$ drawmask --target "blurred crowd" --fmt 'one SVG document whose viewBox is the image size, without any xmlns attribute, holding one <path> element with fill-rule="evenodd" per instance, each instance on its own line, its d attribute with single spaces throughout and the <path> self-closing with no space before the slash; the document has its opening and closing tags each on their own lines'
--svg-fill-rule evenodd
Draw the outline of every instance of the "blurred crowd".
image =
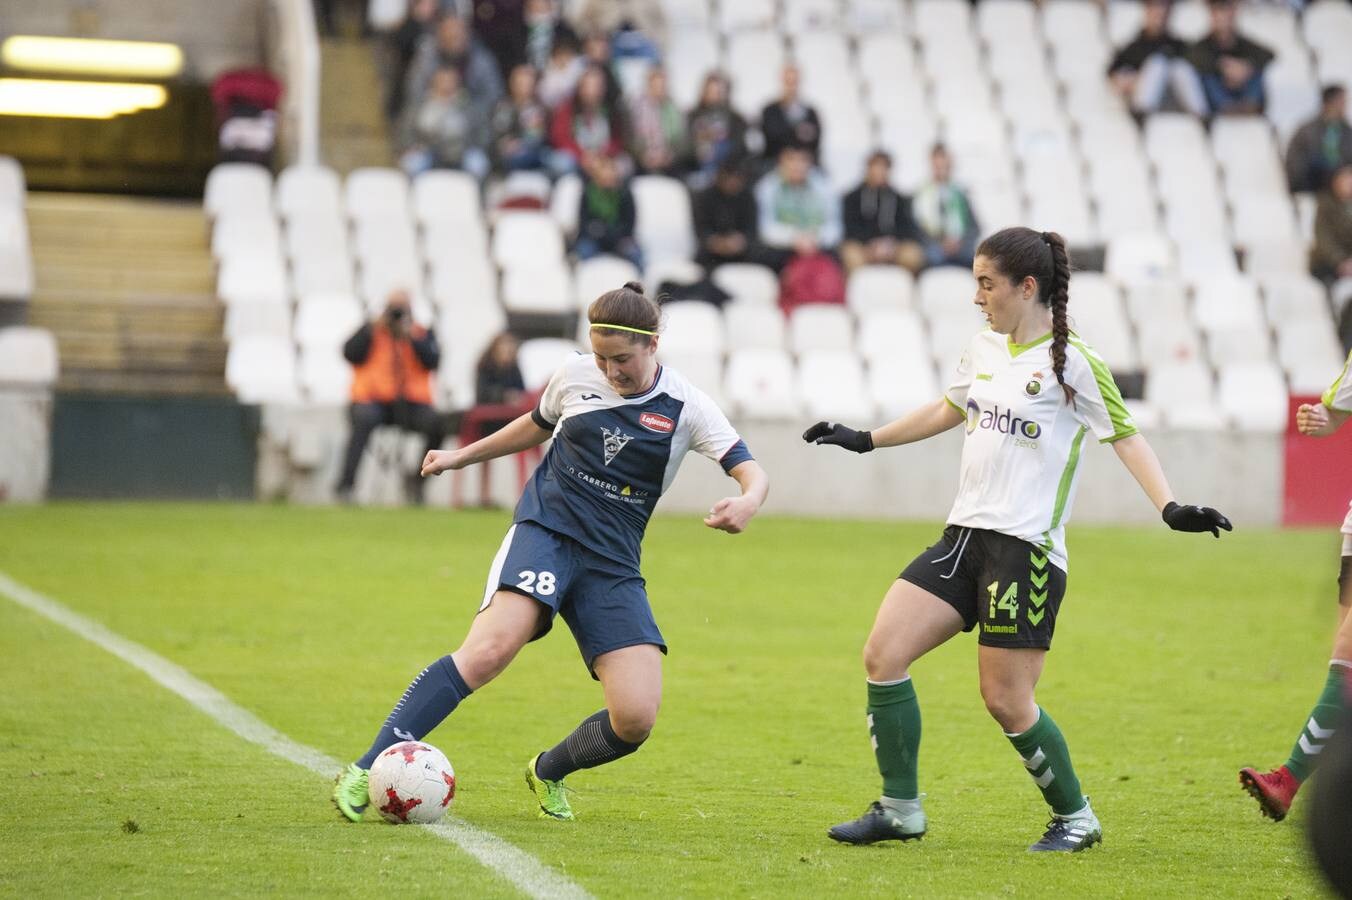
<svg viewBox="0 0 1352 900">
<path fill-rule="evenodd" d="M 780 93 L 752 123 L 733 109 L 728 75 L 709 71 L 693 108 L 683 110 L 671 98 L 662 64 L 665 19 L 657 0 L 583 0 L 562 11 L 557 0 L 410 0 L 406 21 L 385 38 L 388 44 L 387 111 L 397 137 L 400 164 L 411 176 L 431 168 L 459 168 L 481 179 L 532 170 L 553 179 L 572 172 L 583 180 L 573 253 L 581 260 L 604 252 L 643 265 L 635 234 L 635 203 L 627 181 L 635 174 L 659 174 L 682 179 L 691 191 L 700 263 L 708 269 L 726 262 L 757 262 L 773 267 L 785 282 L 785 305 L 793 305 L 793 283 L 822 300 L 843 293 L 844 275 L 859 265 L 889 263 L 915 271 L 930 265 L 969 265 L 980 227 L 968 195 L 952 178 L 953 162 L 943 145 L 932 147 L 929 179 L 910 197 L 892 187 L 891 159 L 882 151 L 870 155 L 857 187 L 841 198 L 818 167 L 823 121 L 799 93 L 800 71 L 791 63 L 782 69 Z M 1210 32 L 1193 44 L 1170 32 L 1170 0 L 1147 0 L 1142 30 L 1115 54 L 1105 76 L 1138 116 L 1169 109 L 1203 117 L 1260 115 L 1265 104 L 1263 70 L 1275 57 L 1270 49 L 1238 32 L 1234 0 L 1210 1 Z M 1310 270 L 1328 282 L 1352 274 L 1352 128 L 1347 124 L 1345 87 L 1328 85 L 1320 114 L 1294 134 L 1286 158 L 1291 190 L 1320 192 Z"/>
</svg>

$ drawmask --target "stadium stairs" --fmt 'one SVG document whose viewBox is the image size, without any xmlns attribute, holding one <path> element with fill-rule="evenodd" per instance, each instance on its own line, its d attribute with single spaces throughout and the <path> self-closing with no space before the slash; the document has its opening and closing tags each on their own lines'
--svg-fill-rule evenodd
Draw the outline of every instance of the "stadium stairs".
<svg viewBox="0 0 1352 900">
<path fill-rule="evenodd" d="M 37 285 L 29 310 L 29 323 L 50 329 L 56 336 L 62 362 L 59 389 L 103 393 L 223 395 L 227 393 L 223 378 L 226 349 L 222 334 L 223 310 L 215 298 L 208 225 L 200 204 L 117 196 L 29 192 L 27 210 Z"/>
<path fill-rule="evenodd" d="M 323 39 L 321 63 L 322 79 L 320 108 L 321 144 L 326 164 L 343 175 L 357 168 L 367 166 L 390 166 L 394 164 L 390 139 L 382 112 L 381 81 L 377 69 L 373 43 L 354 37 Z"/>
</svg>

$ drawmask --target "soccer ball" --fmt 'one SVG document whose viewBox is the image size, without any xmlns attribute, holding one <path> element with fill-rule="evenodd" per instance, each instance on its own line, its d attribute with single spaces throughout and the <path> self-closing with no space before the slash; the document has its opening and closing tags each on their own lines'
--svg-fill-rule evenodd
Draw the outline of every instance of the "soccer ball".
<svg viewBox="0 0 1352 900">
<path fill-rule="evenodd" d="M 456 784 L 452 765 L 441 751 L 425 743 L 414 741 L 405 741 L 390 746 L 379 755 L 368 773 L 368 792 L 371 805 L 378 810 L 383 818 L 394 824 L 430 824 L 441 818 L 454 797 Z"/>
</svg>

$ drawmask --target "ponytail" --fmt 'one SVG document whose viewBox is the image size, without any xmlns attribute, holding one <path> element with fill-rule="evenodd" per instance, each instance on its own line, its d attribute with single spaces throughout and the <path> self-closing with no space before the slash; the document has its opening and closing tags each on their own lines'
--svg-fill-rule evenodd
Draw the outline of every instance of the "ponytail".
<svg viewBox="0 0 1352 900">
<path fill-rule="evenodd" d="M 1073 402 L 1073 390 L 1065 383 L 1064 374 L 1066 359 L 1066 348 L 1069 337 L 1069 327 L 1067 319 L 1068 287 L 1070 276 L 1070 263 L 1064 238 L 1057 232 L 1043 232 L 1041 236 L 1050 249 L 1052 268 L 1052 275 L 1044 295 L 1044 302 L 1049 306 L 1052 313 L 1052 342 L 1050 351 L 1055 375 L 1065 394 L 1068 402 Z"/>
</svg>

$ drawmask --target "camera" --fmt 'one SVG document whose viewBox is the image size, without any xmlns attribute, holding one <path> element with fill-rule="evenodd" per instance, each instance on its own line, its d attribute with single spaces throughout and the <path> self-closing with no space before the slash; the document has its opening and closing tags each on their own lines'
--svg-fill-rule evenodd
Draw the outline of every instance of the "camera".
<svg viewBox="0 0 1352 900">
<path fill-rule="evenodd" d="M 395 323 L 402 322 L 406 316 L 408 311 L 402 307 L 392 307 L 386 312 L 390 321 Z"/>
</svg>

